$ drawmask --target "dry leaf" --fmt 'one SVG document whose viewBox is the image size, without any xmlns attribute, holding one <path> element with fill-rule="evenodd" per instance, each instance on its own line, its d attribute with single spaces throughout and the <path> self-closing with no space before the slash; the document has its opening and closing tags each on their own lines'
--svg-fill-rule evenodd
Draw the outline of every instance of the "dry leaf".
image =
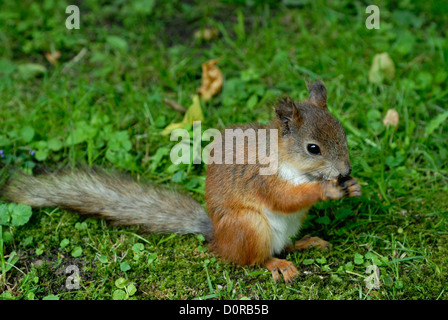
<svg viewBox="0 0 448 320">
<path fill-rule="evenodd" d="M 163 130 L 162 134 L 166 135 L 170 134 L 173 130 L 180 128 L 184 128 L 187 124 L 193 124 L 193 121 L 202 121 L 205 119 L 204 118 L 201 107 L 199 97 L 200 96 L 197 95 L 193 96 L 193 102 L 186 112 L 182 121 L 182 122 L 178 123 L 174 123 L 169 125 Z"/>
<path fill-rule="evenodd" d="M 369 81 L 373 83 L 380 83 L 384 80 L 392 80 L 395 75 L 395 66 L 393 61 L 387 53 L 382 53 L 374 56 L 371 68 L 369 72 Z"/>
<path fill-rule="evenodd" d="M 194 33 L 194 38 L 196 39 L 200 39 L 204 40 L 209 41 L 217 37 L 218 33 L 218 29 L 216 28 L 203 28 L 205 29 L 196 30 Z"/>
<path fill-rule="evenodd" d="M 198 91 L 204 101 L 209 100 L 213 96 L 220 92 L 223 82 L 223 78 L 221 70 L 217 66 L 218 59 L 214 59 L 206 62 L 202 65 L 202 81 L 201 86 Z"/>
<path fill-rule="evenodd" d="M 383 120 L 383 124 L 386 126 L 395 126 L 398 124 L 399 120 L 399 116 L 398 112 L 394 109 L 389 109 L 386 114 L 386 115 Z"/>
<path fill-rule="evenodd" d="M 58 60 L 61 56 L 61 55 L 60 51 L 51 51 L 53 52 L 45 53 L 46 60 L 47 59 L 52 65 L 56 65 L 58 61 Z"/>
</svg>

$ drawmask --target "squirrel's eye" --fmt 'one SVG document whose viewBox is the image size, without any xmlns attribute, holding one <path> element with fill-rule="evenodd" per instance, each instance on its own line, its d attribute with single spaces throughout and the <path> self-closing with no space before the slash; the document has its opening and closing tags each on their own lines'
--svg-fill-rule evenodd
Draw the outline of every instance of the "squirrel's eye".
<svg viewBox="0 0 448 320">
<path fill-rule="evenodd" d="M 321 153 L 319 146 L 315 144 L 308 144 L 307 147 L 308 152 L 314 155 L 320 155 Z"/>
</svg>

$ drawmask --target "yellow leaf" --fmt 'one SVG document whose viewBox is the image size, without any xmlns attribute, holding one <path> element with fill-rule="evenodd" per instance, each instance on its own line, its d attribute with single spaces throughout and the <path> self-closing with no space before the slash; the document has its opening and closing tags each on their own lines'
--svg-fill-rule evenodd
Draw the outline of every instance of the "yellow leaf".
<svg viewBox="0 0 448 320">
<path fill-rule="evenodd" d="M 172 131 L 176 129 L 183 128 L 188 124 L 192 125 L 194 120 L 195 121 L 203 121 L 204 119 L 201 106 L 200 103 L 199 96 L 194 94 L 193 98 L 193 102 L 190 106 L 186 112 L 182 121 L 183 122 L 177 123 L 173 123 L 169 125 L 164 129 L 162 133 L 163 135 L 167 135 L 171 133 Z"/>
<path fill-rule="evenodd" d="M 198 91 L 204 101 L 209 100 L 213 96 L 220 92 L 222 87 L 223 81 L 223 76 L 221 70 L 217 66 L 218 59 L 214 59 L 206 62 L 202 66 L 202 81 L 201 86 Z"/>
<path fill-rule="evenodd" d="M 374 56 L 371 68 L 369 72 L 369 81 L 373 83 L 380 83 L 384 80 L 392 80 L 395 75 L 395 66 L 393 61 L 387 53 L 382 53 Z"/>
</svg>

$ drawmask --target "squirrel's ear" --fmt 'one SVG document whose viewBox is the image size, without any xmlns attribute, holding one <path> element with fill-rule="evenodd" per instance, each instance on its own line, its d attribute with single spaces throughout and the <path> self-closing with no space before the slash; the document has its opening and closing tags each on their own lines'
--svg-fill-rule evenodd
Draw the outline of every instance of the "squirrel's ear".
<svg viewBox="0 0 448 320">
<path fill-rule="evenodd" d="M 291 122 L 295 122 L 298 125 L 301 121 L 301 116 L 293 100 L 289 97 L 286 97 L 280 100 L 275 109 L 276 114 L 278 118 L 281 122 L 283 126 L 285 134 L 290 131 Z"/>
<path fill-rule="evenodd" d="M 309 101 L 316 106 L 322 108 L 326 108 L 327 104 L 327 100 L 326 89 L 324 85 L 321 81 L 317 81 L 313 83 L 307 83 L 307 86 L 309 94 Z"/>
</svg>

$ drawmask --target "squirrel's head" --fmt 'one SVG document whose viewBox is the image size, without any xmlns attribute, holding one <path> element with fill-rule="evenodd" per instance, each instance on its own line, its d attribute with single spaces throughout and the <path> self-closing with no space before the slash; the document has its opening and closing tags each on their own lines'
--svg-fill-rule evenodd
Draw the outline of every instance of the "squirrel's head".
<svg viewBox="0 0 448 320">
<path fill-rule="evenodd" d="M 295 102 L 288 98 L 282 99 L 276 108 L 277 121 L 280 132 L 279 145 L 284 145 L 278 149 L 281 153 L 281 161 L 298 170 L 312 180 L 328 180 L 343 176 L 348 176 L 351 171 L 351 167 L 346 137 L 344 130 L 340 122 L 327 110 L 326 95 L 326 88 L 322 82 L 318 81 L 308 85 L 309 99 L 303 102 Z"/>
</svg>

